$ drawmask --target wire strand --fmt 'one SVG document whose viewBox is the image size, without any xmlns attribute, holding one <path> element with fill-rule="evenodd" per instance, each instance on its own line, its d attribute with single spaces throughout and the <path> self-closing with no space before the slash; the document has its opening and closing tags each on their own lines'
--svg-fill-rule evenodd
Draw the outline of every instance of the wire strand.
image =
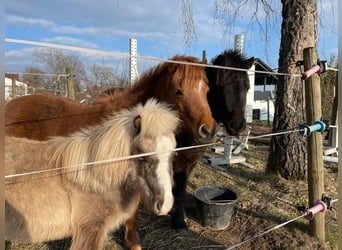
<svg viewBox="0 0 342 250">
<path fill-rule="evenodd" d="M 261 233 L 249 238 L 248 239 L 237 244 L 228 248 L 226 248 L 226 250 L 230 250 L 242 245 L 246 243 L 250 242 L 259 237 L 269 233 L 286 225 L 294 221 L 304 217 L 308 214 L 306 213 L 304 213 L 304 214 L 292 219 L 280 224 L 273 227 Z"/>
<path fill-rule="evenodd" d="M 83 163 L 79 164 L 72 165 L 70 166 L 58 167 L 50 169 L 35 171 L 22 173 L 6 175 L 4 179 L 8 179 L 16 177 L 26 176 L 36 174 L 46 173 L 59 170 L 65 169 L 69 169 L 93 165 L 97 165 L 106 163 L 110 163 L 127 160 L 138 158 L 155 155 L 158 154 L 170 153 L 170 151 L 165 151 L 159 152 L 153 151 L 155 152 L 151 152 L 145 153 L 132 155 L 123 157 L 119 157 L 115 158 L 92 162 Z M 217 144 L 218 143 L 207 143 L 209 144 L 204 144 L 193 146 L 192 146 L 177 148 L 171 152 L 175 152 L 185 150 L 193 149 L 197 148 L 206 147 Z"/>
<path fill-rule="evenodd" d="M 221 69 L 225 69 L 238 71 L 251 72 L 263 74 L 274 75 L 278 75 L 298 77 L 302 77 L 302 74 L 293 74 L 274 72 L 269 72 L 254 70 L 223 66 L 207 64 L 200 63 L 182 62 L 174 60 L 164 59 L 154 57 L 144 56 L 140 56 L 138 55 L 132 56 L 127 53 L 117 52 L 113 52 L 101 50 L 97 50 L 91 49 L 72 46 L 55 44 L 43 42 L 32 41 L 19 39 L 5 38 L 5 42 L 23 44 L 38 46 L 69 50 L 74 51 L 88 53 L 106 55 L 117 57 L 132 58 L 149 60 L 154 61 L 165 62 L 179 64 L 193 65 L 194 66 L 209 67 Z"/>
<path fill-rule="evenodd" d="M 27 75 L 35 75 L 50 76 L 66 77 L 70 76 L 67 74 L 61 74 L 45 73 L 40 73 L 24 72 L 5 72 L 5 74 L 12 74 Z"/>
<path fill-rule="evenodd" d="M 290 129 L 288 130 L 287 130 L 279 132 L 272 133 L 260 135 L 254 136 L 243 135 L 240 137 L 244 138 L 253 139 L 267 137 L 275 136 L 279 135 L 292 133 L 297 132 L 303 131 L 303 129 Z"/>
</svg>

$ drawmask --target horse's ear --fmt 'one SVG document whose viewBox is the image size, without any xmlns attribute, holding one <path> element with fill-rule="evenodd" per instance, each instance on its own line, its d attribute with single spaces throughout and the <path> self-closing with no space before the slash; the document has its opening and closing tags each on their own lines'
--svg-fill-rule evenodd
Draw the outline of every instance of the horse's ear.
<svg viewBox="0 0 342 250">
<path fill-rule="evenodd" d="M 140 133 L 141 129 L 141 116 L 139 115 L 135 117 L 133 121 L 134 126 L 135 130 L 135 133 L 136 135 Z"/>
<path fill-rule="evenodd" d="M 243 68 L 248 69 L 250 69 L 254 63 L 255 59 L 254 61 L 254 57 L 250 57 L 252 58 L 247 59 L 244 61 L 243 62 Z"/>
</svg>

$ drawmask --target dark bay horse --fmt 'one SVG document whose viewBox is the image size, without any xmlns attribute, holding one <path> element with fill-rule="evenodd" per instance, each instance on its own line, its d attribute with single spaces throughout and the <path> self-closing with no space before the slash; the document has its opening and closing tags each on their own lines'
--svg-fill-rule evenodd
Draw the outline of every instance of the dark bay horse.
<svg viewBox="0 0 342 250">
<path fill-rule="evenodd" d="M 223 124 L 228 134 L 234 136 L 242 132 L 246 126 L 245 114 L 246 96 L 250 86 L 248 74 L 246 71 L 240 71 L 224 69 L 220 69 L 211 67 L 206 67 L 206 71 L 209 83 L 208 101 L 214 118 L 217 122 Z M 173 193 L 175 197 L 175 203 L 171 215 L 171 224 L 173 228 L 184 232 L 187 228 L 184 218 L 184 205 L 186 197 L 186 188 L 189 176 L 193 168 L 197 165 L 198 161 L 205 152 L 207 148 L 201 148 L 190 151 L 180 151 L 174 159 L 174 184 Z M 231 50 L 227 50 L 212 59 L 211 64 L 214 65 L 246 69 L 250 69 L 254 62 L 254 57 L 247 59 L 237 51 Z M 177 142 L 177 147 L 193 145 L 192 139 L 185 134 L 176 134 Z"/>
<path fill-rule="evenodd" d="M 95 250 L 103 249 L 107 235 L 112 229 L 116 229 L 136 212 L 140 201 L 151 211 L 158 215 L 166 215 L 172 207 L 173 203 L 172 187 L 173 177 L 172 159 L 176 145 L 175 132 L 179 121 L 177 113 L 164 103 L 160 103 L 152 99 L 146 102 L 144 106 L 140 104 L 130 110 L 124 110 L 111 114 L 99 125 L 95 125 L 65 137 L 57 137 L 45 141 L 41 141 L 5 136 L 5 172 L 6 176 L 5 199 L 6 220 L 5 225 L 5 236 L 6 240 L 14 241 L 18 240 L 33 243 L 72 237 L 71 249 L 76 250 L 84 249 Z M 125 160 L 114 161 L 110 159 L 126 158 Z"/>
<path fill-rule="evenodd" d="M 245 129 L 246 125 L 245 115 L 246 97 L 250 86 L 248 74 L 246 71 L 242 71 L 222 69 L 207 67 L 206 71 L 209 82 L 209 86 L 208 100 L 214 119 L 223 124 L 228 134 L 233 136 L 238 134 Z M 240 53 L 237 51 L 231 50 L 227 50 L 212 59 L 211 64 L 221 66 L 232 67 L 246 70 L 251 68 L 254 62 L 254 57 L 247 59 Z"/>
<path fill-rule="evenodd" d="M 97 103 L 93 105 L 81 104 L 67 98 L 43 95 L 31 95 L 18 98 L 11 101 L 5 107 L 5 134 L 39 140 L 46 140 L 52 136 L 70 134 L 87 126 L 96 124 L 113 111 L 131 107 L 139 103 L 145 103 L 148 98 L 154 97 L 171 105 L 179 114 L 181 122 L 177 134 L 177 147 L 196 145 L 210 142 L 214 137 L 216 130 L 216 123 L 212 116 L 207 99 L 209 88 L 207 78 L 204 67 L 184 64 L 166 63 L 160 64 L 143 74 L 140 78 L 132 87 L 128 87 L 121 91 L 104 94 L 98 98 Z M 188 176 L 196 164 L 199 157 L 198 152 L 188 153 L 182 152 L 173 163 L 177 165 L 174 169 L 177 173 L 174 178 L 175 184 L 176 190 L 180 187 L 185 189 Z M 127 246 L 132 249 L 137 245 L 137 238 L 135 232 L 135 217 L 126 224 L 126 232 L 125 241 Z M 172 60 L 191 63 L 201 63 L 197 58 L 186 56 L 175 56 Z"/>
</svg>

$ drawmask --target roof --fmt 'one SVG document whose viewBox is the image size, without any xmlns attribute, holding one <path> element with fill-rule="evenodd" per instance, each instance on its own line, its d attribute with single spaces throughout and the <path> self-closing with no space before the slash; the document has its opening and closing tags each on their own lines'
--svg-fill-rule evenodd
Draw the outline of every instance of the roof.
<svg viewBox="0 0 342 250">
<path fill-rule="evenodd" d="M 255 75 L 255 85 L 275 85 L 278 80 L 278 78 L 276 75 L 272 74 L 265 74 L 256 72 Z M 255 58 L 255 63 L 254 61 L 256 71 L 263 71 L 273 73 L 275 73 L 275 71 L 268 65 L 260 59 L 259 58 Z"/>
<path fill-rule="evenodd" d="M 10 78 L 5 77 L 5 86 L 12 86 L 12 79 Z M 20 81 L 17 81 L 16 79 L 16 85 L 20 86 L 27 85 L 27 84 Z"/>
<path fill-rule="evenodd" d="M 273 96 L 274 94 L 272 96 L 272 91 L 255 91 L 254 94 L 254 99 L 255 101 L 259 101 L 261 100 L 263 101 L 268 99 L 268 98 Z"/>
</svg>

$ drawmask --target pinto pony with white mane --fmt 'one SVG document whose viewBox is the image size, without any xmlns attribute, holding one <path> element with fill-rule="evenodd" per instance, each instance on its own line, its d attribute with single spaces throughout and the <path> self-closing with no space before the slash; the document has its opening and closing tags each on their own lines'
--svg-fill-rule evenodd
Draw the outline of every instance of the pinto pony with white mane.
<svg viewBox="0 0 342 250">
<path fill-rule="evenodd" d="M 5 239 L 11 241 L 40 242 L 72 237 L 71 249 L 102 249 L 108 233 L 113 229 L 117 228 L 135 213 L 140 201 L 149 209 L 158 215 L 166 215 L 173 206 L 172 185 L 172 160 L 176 143 L 174 134 L 178 126 L 179 120 L 177 113 L 163 103 L 158 103 L 155 99 L 151 99 L 144 105 L 139 104 L 131 110 L 124 110 L 109 116 L 100 124 L 75 133 L 67 137 L 56 137 L 46 141 L 37 141 L 24 138 L 6 137 L 5 142 L 5 172 L 6 176 L 5 199 L 6 220 L 5 225 Z"/>
</svg>

